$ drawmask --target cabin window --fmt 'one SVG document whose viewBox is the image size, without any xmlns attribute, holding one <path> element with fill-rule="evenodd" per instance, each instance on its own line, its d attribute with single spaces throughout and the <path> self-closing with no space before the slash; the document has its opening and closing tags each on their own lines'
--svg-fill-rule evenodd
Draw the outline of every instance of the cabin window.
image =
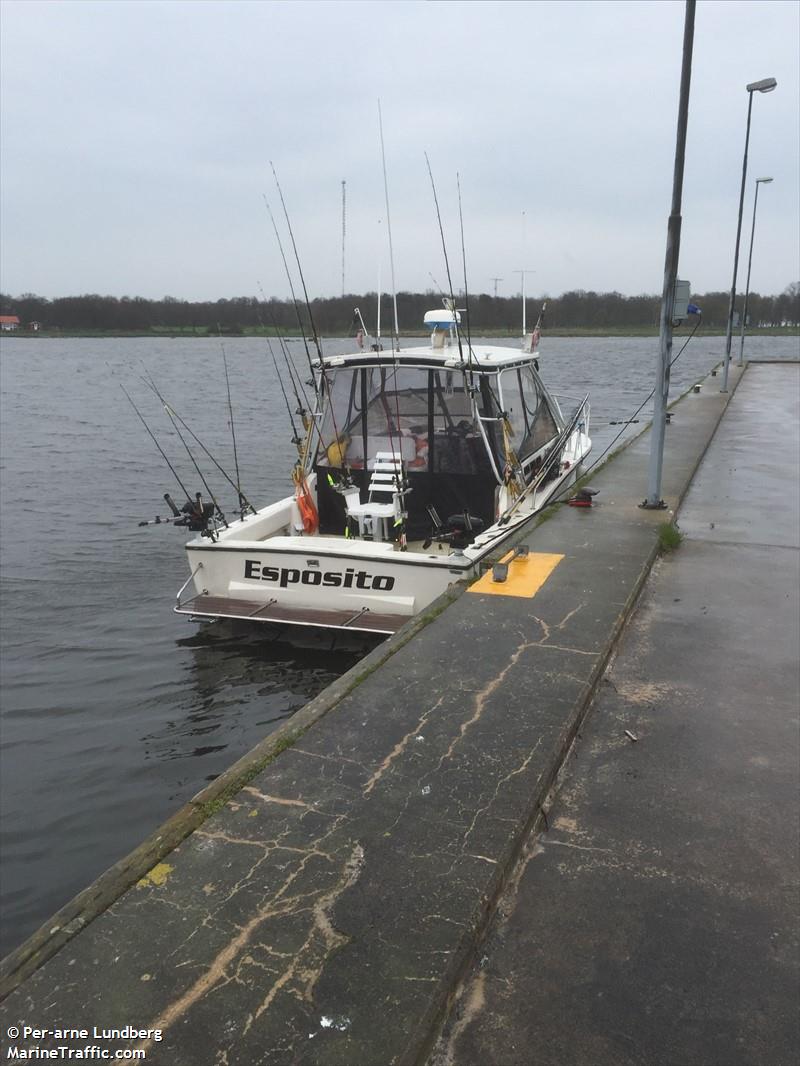
<svg viewBox="0 0 800 1066">
<path fill-rule="evenodd" d="M 369 466 L 378 450 L 400 455 L 409 470 L 427 470 L 428 390 L 428 372 L 420 368 L 394 367 L 371 367 L 364 370 L 366 398 L 366 453 Z"/>
<path fill-rule="evenodd" d="M 324 398 L 324 412 L 320 427 L 320 439 L 317 446 L 317 464 L 325 466 L 340 467 L 347 463 L 347 453 L 352 432 L 361 417 L 361 397 L 357 370 L 326 371 L 325 380 L 327 392 Z"/>
<path fill-rule="evenodd" d="M 517 369 L 504 371 L 500 376 L 500 381 L 502 393 L 502 403 L 510 428 L 511 444 L 515 452 L 520 456 L 522 444 L 527 435 L 528 426 Z"/>
<path fill-rule="evenodd" d="M 431 371 L 433 397 L 432 398 L 433 468 L 436 472 L 471 474 L 484 471 L 487 464 L 485 446 L 474 418 L 471 399 L 462 373 L 451 371 Z"/>
<path fill-rule="evenodd" d="M 530 366 L 506 370 L 501 374 L 501 383 L 503 404 L 511 427 L 511 443 L 520 460 L 537 451 L 557 435 L 558 430 L 554 416 Z"/>
<path fill-rule="evenodd" d="M 526 436 L 521 449 L 520 458 L 539 450 L 559 433 L 554 416 L 531 367 L 527 366 L 519 370 L 521 391 L 527 426 Z"/>
<path fill-rule="evenodd" d="M 330 382 L 330 396 L 322 423 L 322 439 L 317 452 L 318 465 L 361 469 L 371 469 L 377 452 L 400 453 L 409 470 L 424 470 L 428 468 L 429 374 L 425 369 L 388 366 L 338 370 Z"/>
<path fill-rule="evenodd" d="M 414 489 L 405 500 L 408 510 L 407 533 L 410 539 L 424 539 L 431 530 L 430 506 L 435 507 L 443 519 L 467 511 L 488 525 L 494 520 L 497 477 L 479 425 L 474 417 L 468 384 L 459 369 L 385 366 L 340 367 L 326 371 L 326 390 L 314 466 L 322 473 L 317 482 L 321 532 L 341 534 L 346 522 L 344 499 L 333 487 L 338 477 L 328 478 L 331 469 L 347 469 L 352 481 L 363 493 L 367 489 L 377 452 L 400 453 Z M 489 385 L 483 374 L 474 376 L 486 409 L 495 410 L 496 379 Z M 487 422 L 485 431 L 492 436 L 494 423 Z"/>
</svg>

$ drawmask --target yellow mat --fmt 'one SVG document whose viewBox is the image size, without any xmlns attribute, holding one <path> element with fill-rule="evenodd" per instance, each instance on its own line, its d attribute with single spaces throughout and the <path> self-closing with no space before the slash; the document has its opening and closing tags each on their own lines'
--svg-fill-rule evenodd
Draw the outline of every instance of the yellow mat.
<svg viewBox="0 0 800 1066">
<path fill-rule="evenodd" d="M 514 558 L 513 552 L 509 552 L 500 561 L 509 563 L 508 574 L 506 582 L 494 582 L 491 569 L 466 590 L 474 593 L 532 598 L 542 586 L 564 556 L 560 554 L 530 553 L 526 556 Z"/>
</svg>

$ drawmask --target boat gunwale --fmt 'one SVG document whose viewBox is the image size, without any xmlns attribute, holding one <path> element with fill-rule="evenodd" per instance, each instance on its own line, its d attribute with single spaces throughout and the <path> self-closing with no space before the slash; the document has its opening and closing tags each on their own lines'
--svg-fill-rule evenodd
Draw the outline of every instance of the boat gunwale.
<svg viewBox="0 0 800 1066">
<path fill-rule="evenodd" d="M 446 568 L 456 571 L 468 571 L 478 564 L 493 550 L 519 529 L 533 519 L 539 516 L 548 504 L 545 500 L 540 507 L 501 527 L 502 533 L 493 534 L 486 542 L 478 545 L 470 544 L 465 551 L 475 550 L 475 554 L 471 556 L 463 555 L 464 563 L 457 560 L 461 557 L 450 555 L 424 555 L 414 552 L 394 550 L 379 554 L 360 554 L 354 547 L 359 541 L 341 536 L 342 543 L 348 547 L 346 552 L 312 548 L 314 537 L 285 538 L 304 542 L 304 546 L 292 547 L 288 545 L 269 546 L 270 538 L 263 541 L 215 543 L 209 544 L 198 540 L 187 543 L 184 548 L 188 552 L 228 552 L 237 553 L 270 552 L 281 555 L 342 559 L 358 559 L 366 563 L 381 563 Z M 565 471 L 564 476 L 554 483 L 554 490 L 572 471 Z M 494 525 L 480 535 L 485 537 L 495 529 Z"/>
<path fill-rule="evenodd" d="M 453 563 L 453 556 L 429 555 L 422 556 L 416 553 L 396 551 L 382 555 L 360 555 L 353 550 L 338 552 L 305 548 L 269 547 L 269 540 L 261 542 L 252 542 L 248 545 L 238 546 L 234 544 L 199 544 L 195 545 L 191 542 L 185 546 L 186 551 L 210 551 L 239 553 L 268 552 L 281 555 L 326 558 L 342 560 L 356 560 L 366 563 L 382 563 L 447 568 L 468 571 L 483 557 L 483 553 L 473 559 L 461 564 Z M 487 546 L 487 550 L 504 538 L 497 537 Z M 353 540 L 342 537 L 343 544 L 353 545 Z M 298 538 L 307 542 L 313 538 Z M 512 532 L 518 526 L 513 526 L 509 528 Z"/>
</svg>

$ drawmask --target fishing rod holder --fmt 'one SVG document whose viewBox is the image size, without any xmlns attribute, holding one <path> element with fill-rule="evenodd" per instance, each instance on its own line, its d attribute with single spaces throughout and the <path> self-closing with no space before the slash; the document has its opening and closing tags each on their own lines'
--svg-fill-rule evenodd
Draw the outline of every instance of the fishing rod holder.
<svg viewBox="0 0 800 1066">
<path fill-rule="evenodd" d="M 209 524 L 215 513 L 215 505 L 211 502 L 206 503 L 202 499 L 201 494 L 197 492 L 195 501 L 187 500 L 179 512 L 183 517 L 179 518 L 174 524 L 188 528 L 191 532 L 197 532 L 213 538 L 214 534 L 209 528 Z"/>
<path fill-rule="evenodd" d="M 456 554 L 461 554 L 465 548 L 472 544 L 478 535 L 484 531 L 485 523 L 481 519 L 466 512 L 449 516 L 444 524 L 435 509 L 429 506 L 428 511 L 434 526 L 430 536 L 423 542 L 423 548 L 427 549 L 435 541 L 442 543 L 448 543 Z"/>
</svg>

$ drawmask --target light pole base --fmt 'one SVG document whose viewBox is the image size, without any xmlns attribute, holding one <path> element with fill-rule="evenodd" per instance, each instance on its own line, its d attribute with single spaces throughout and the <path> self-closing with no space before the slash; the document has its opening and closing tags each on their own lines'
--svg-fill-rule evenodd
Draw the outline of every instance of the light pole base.
<svg viewBox="0 0 800 1066">
<path fill-rule="evenodd" d="M 667 505 L 663 499 L 651 504 L 647 499 L 637 506 L 641 509 L 648 509 L 663 510 L 667 509 Z"/>
</svg>

